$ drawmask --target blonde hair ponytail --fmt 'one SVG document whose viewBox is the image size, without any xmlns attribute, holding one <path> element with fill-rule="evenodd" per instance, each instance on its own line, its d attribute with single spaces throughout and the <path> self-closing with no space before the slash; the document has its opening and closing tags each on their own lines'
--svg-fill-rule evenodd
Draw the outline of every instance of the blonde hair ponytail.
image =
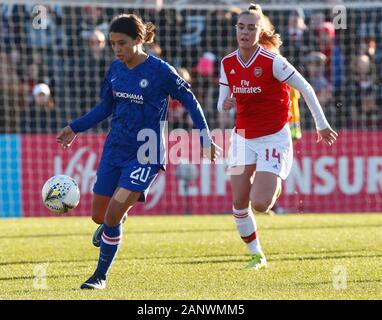
<svg viewBox="0 0 382 320">
<path fill-rule="evenodd" d="M 282 44 L 282 42 L 280 34 L 276 33 L 273 25 L 270 20 L 267 16 L 263 15 L 263 33 L 260 38 L 259 40 L 259 44 L 269 50 L 278 52 Z"/>
</svg>

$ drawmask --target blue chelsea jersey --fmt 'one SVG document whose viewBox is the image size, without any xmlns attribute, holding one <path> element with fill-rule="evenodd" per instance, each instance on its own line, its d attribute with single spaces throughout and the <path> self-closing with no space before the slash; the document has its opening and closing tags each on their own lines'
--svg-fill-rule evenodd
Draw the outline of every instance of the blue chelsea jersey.
<svg viewBox="0 0 382 320">
<path fill-rule="evenodd" d="M 190 90 L 190 85 L 176 73 L 174 68 L 162 60 L 149 55 L 146 61 L 131 69 L 118 60 L 114 60 L 111 64 L 103 82 L 100 95 L 102 101 L 85 115 L 69 124 L 75 133 L 82 132 L 92 127 L 112 114 L 111 128 L 104 146 L 103 159 L 114 165 L 123 166 L 134 160 L 142 161 L 140 151 L 150 148 L 151 154 L 145 154 L 145 160 L 155 164 L 159 164 L 163 169 L 165 160 L 164 140 L 163 136 L 169 96 L 180 101 L 189 112 L 196 128 L 202 131 L 201 142 L 205 145 L 211 144 L 208 127 L 200 105 Z M 140 148 L 145 144 L 145 148 Z"/>
</svg>

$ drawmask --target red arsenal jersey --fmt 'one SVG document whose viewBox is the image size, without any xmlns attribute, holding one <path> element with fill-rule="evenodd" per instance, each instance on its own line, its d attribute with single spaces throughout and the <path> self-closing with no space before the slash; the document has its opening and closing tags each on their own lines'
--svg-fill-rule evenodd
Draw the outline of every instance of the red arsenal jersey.
<svg viewBox="0 0 382 320">
<path fill-rule="evenodd" d="M 283 57 L 257 45 L 257 49 L 247 63 L 243 62 L 237 50 L 223 58 L 221 62 L 221 67 L 220 84 L 229 86 L 230 90 L 237 102 L 236 131 L 245 129 L 245 138 L 255 138 L 271 134 L 281 130 L 291 117 L 290 108 L 290 88 L 285 82 L 292 77 L 295 72 L 294 67 Z"/>
</svg>

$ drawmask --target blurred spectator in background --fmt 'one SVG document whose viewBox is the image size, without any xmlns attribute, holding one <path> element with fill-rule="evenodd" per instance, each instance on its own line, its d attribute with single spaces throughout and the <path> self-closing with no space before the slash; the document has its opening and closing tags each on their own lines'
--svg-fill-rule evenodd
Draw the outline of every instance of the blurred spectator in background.
<svg viewBox="0 0 382 320">
<path fill-rule="evenodd" d="M 209 52 L 205 52 L 202 56 L 198 61 L 196 67 L 196 71 L 200 76 L 205 77 L 213 76 L 215 71 L 215 63 L 216 57 L 213 53 Z"/>
<path fill-rule="evenodd" d="M 318 51 L 322 52 L 326 56 L 325 71 L 325 77 L 332 83 L 332 79 L 333 65 L 332 66 L 333 59 L 332 57 L 335 44 L 335 29 L 333 23 L 329 22 L 323 22 L 318 25 L 317 31 L 318 33 L 317 41 L 318 43 Z"/>
<path fill-rule="evenodd" d="M 369 56 L 370 58 L 374 58 L 376 51 L 376 42 L 374 38 L 369 36 L 365 37 L 361 37 L 359 41 L 359 54 L 365 54 Z"/>
<path fill-rule="evenodd" d="M 376 96 L 377 90 L 375 65 L 368 54 L 359 54 L 353 58 L 352 64 L 353 68 L 353 76 L 351 82 L 351 87 L 356 94 L 353 96 L 351 107 L 352 105 L 352 125 L 358 128 L 367 129 L 376 128 L 379 120 L 379 111 L 377 107 L 377 101 Z"/>
<path fill-rule="evenodd" d="M 327 61 L 326 55 L 321 52 L 313 51 L 306 56 L 303 61 L 305 68 L 305 73 L 307 81 L 311 84 L 324 111 L 327 116 L 329 122 L 334 122 L 335 118 L 335 113 L 334 106 L 332 106 L 332 87 L 329 81 L 325 75 L 325 68 Z M 304 122 L 308 122 L 310 120 L 305 118 Z"/>
<path fill-rule="evenodd" d="M 25 53 L 27 40 L 26 31 L 26 25 L 31 26 L 30 15 L 26 10 L 25 6 L 20 4 L 14 5 L 8 5 L 6 14 L 7 18 L 7 22 L 9 30 L 9 43 L 11 47 L 15 47 L 23 56 Z"/>
<path fill-rule="evenodd" d="M 57 121 L 57 116 L 55 108 L 55 104 L 52 97 L 50 88 L 47 84 L 43 83 L 38 83 L 33 89 L 31 97 L 30 102 L 27 108 L 24 108 L 20 114 L 20 123 L 21 133 L 53 133 L 58 130 Z"/>
<path fill-rule="evenodd" d="M 100 31 L 107 37 L 108 35 L 108 21 L 106 18 L 106 14 L 104 8 L 100 7 L 92 6 L 84 6 L 82 12 L 82 20 L 80 24 L 81 31 L 80 32 L 80 36 L 84 39 L 88 39 L 91 33 L 96 29 Z"/>
<path fill-rule="evenodd" d="M 92 60 L 96 62 L 101 62 L 99 61 L 105 62 L 105 56 L 106 40 L 107 42 L 105 35 L 100 31 L 96 29 L 89 33 L 87 41 L 89 46 L 85 47 L 89 50 L 86 50 Z M 105 67 L 107 65 L 105 64 L 101 66 Z"/>
<path fill-rule="evenodd" d="M 320 11 L 316 11 L 312 13 L 309 18 L 309 31 L 312 32 L 316 32 L 321 24 L 326 21 L 324 12 Z"/>
<path fill-rule="evenodd" d="M 202 43 L 204 50 L 211 52 L 217 57 L 216 61 L 217 65 L 221 59 L 225 56 L 225 52 L 228 47 L 236 47 L 236 41 L 235 30 L 234 26 L 236 22 L 236 17 L 240 12 L 240 8 L 234 7 L 226 10 L 220 9 L 213 11 L 209 11 L 207 15 L 206 26 L 206 34 L 203 38 Z M 219 69 L 220 65 L 215 66 Z"/>
<path fill-rule="evenodd" d="M 22 81 L 22 80 L 17 73 L 16 65 L 12 61 L 11 56 L 4 52 L 2 52 L 0 47 L 0 132 L 5 133 L 13 133 L 18 132 L 18 125 L 19 113 L 25 106 L 27 102 L 28 90 L 28 84 Z"/>
<path fill-rule="evenodd" d="M 315 91 L 318 98 L 324 110 L 326 105 L 327 106 L 331 98 L 332 94 L 331 86 L 328 80 L 325 75 L 325 68 L 327 61 L 326 55 L 321 52 L 313 51 L 308 54 L 304 59 L 304 62 L 306 70 L 306 76 L 308 81 L 312 86 Z"/>
<path fill-rule="evenodd" d="M 25 80 L 28 84 L 29 89 L 29 93 L 31 93 L 35 86 L 39 83 L 46 83 L 53 87 L 54 87 L 54 79 L 53 75 L 58 72 L 57 70 L 58 66 L 53 65 L 49 65 L 43 54 L 39 52 L 35 51 L 35 52 L 29 54 L 26 63 L 26 65 L 22 65 L 22 70 L 20 70 L 20 73 Z"/>
<path fill-rule="evenodd" d="M 11 42 L 13 34 L 13 31 L 10 25 L 10 19 L 12 12 L 12 6 L 9 4 L 2 4 L 4 5 L 0 5 L 0 43 L 2 47 L 3 47 L 5 52 L 9 52 L 11 47 Z"/>
<path fill-rule="evenodd" d="M 288 17 L 288 24 L 287 29 L 282 38 L 283 44 L 281 48 L 283 55 L 287 57 L 290 62 L 299 69 L 302 63 L 302 59 L 306 50 L 304 40 L 304 35 L 307 29 L 307 27 L 304 21 L 304 11 L 300 8 L 291 12 Z"/>
<path fill-rule="evenodd" d="M 65 56 L 76 59 L 80 53 L 88 47 L 88 41 L 94 30 L 98 30 L 103 33 L 107 40 L 108 34 L 108 18 L 104 8 L 93 6 L 78 7 L 80 8 L 70 7 L 65 7 L 66 27 L 66 32 L 69 38 L 69 42 L 68 49 Z"/>
<path fill-rule="evenodd" d="M 367 55 L 370 59 L 371 63 L 375 65 L 376 69 L 375 70 L 375 79 L 378 83 L 382 83 L 382 62 L 379 56 L 380 55 L 382 54 L 381 49 L 378 56 L 377 44 L 375 39 L 371 36 L 361 36 L 358 41 L 357 43 L 358 53 L 360 55 Z"/>
<path fill-rule="evenodd" d="M 216 107 L 219 91 L 219 85 L 218 68 L 215 68 L 216 60 L 216 56 L 211 52 L 204 52 L 197 62 L 192 71 L 193 85 L 195 95 L 196 95 L 201 103 L 202 108 L 205 115 L 208 121 L 213 122 L 216 118 L 218 114 Z"/>
<path fill-rule="evenodd" d="M 304 33 L 303 41 L 305 50 L 304 54 L 308 54 L 309 52 L 316 51 L 320 51 L 318 43 L 318 33 L 319 25 L 324 22 L 325 22 L 325 14 L 321 11 L 308 12 L 310 11 L 307 12 L 307 27 Z"/>
<path fill-rule="evenodd" d="M 104 78 L 108 66 L 112 57 L 108 52 L 107 39 L 103 33 L 97 29 L 88 32 L 83 40 L 85 45 L 82 49 L 81 54 L 77 57 L 73 59 L 68 59 L 66 63 L 67 79 L 72 82 L 67 83 L 65 92 L 66 96 L 74 97 L 77 102 L 75 110 L 76 114 L 73 113 L 69 116 L 77 116 L 83 113 L 92 106 L 97 104 L 99 100 L 99 89 Z M 105 131 L 108 130 L 108 122 L 106 121 L 98 125 Z"/>
<path fill-rule="evenodd" d="M 41 83 L 36 85 L 33 89 L 32 93 L 33 99 L 34 104 L 39 108 L 43 109 L 50 110 L 54 108 L 54 102 L 52 98 L 50 89 L 48 85 L 44 83 Z"/>
<path fill-rule="evenodd" d="M 222 9 L 213 10 L 213 11 L 194 9 L 181 11 L 182 19 L 182 27 L 180 30 L 180 42 L 181 50 L 180 55 L 182 58 L 182 66 L 189 68 L 194 67 L 198 60 L 204 52 L 210 52 L 216 56 L 223 57 L 225 49 L 236 44 L 235 31 L 234 25 L 236 20 L 235 16 L 240 12 L 240 9 L 233 7 L 228 10 Z"/>
</svg>

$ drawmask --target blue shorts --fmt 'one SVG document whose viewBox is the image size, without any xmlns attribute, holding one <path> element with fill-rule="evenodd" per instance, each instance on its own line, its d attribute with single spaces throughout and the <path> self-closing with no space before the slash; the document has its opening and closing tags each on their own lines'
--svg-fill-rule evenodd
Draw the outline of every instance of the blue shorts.
<svg viewBox="0 0 382 320">
<path fill-rule="evenodd" d="M 101 160 L 97 170 L 97 177 L 92 191 L 97 194 L 109 197 L 112 197 L 116 189 L 119 187 L 135 192 L 141 192 L 141 195 L 138 201 L 143 202 L 145 201 L 150 187 L 158 174 L 160 167 L 157 165 L 148 164 L 142 165 L 137 161 L 133 161 L 128 165 L 124 167 L 115 166 L 110 164 L 105 161 Z"/>
</svg>

